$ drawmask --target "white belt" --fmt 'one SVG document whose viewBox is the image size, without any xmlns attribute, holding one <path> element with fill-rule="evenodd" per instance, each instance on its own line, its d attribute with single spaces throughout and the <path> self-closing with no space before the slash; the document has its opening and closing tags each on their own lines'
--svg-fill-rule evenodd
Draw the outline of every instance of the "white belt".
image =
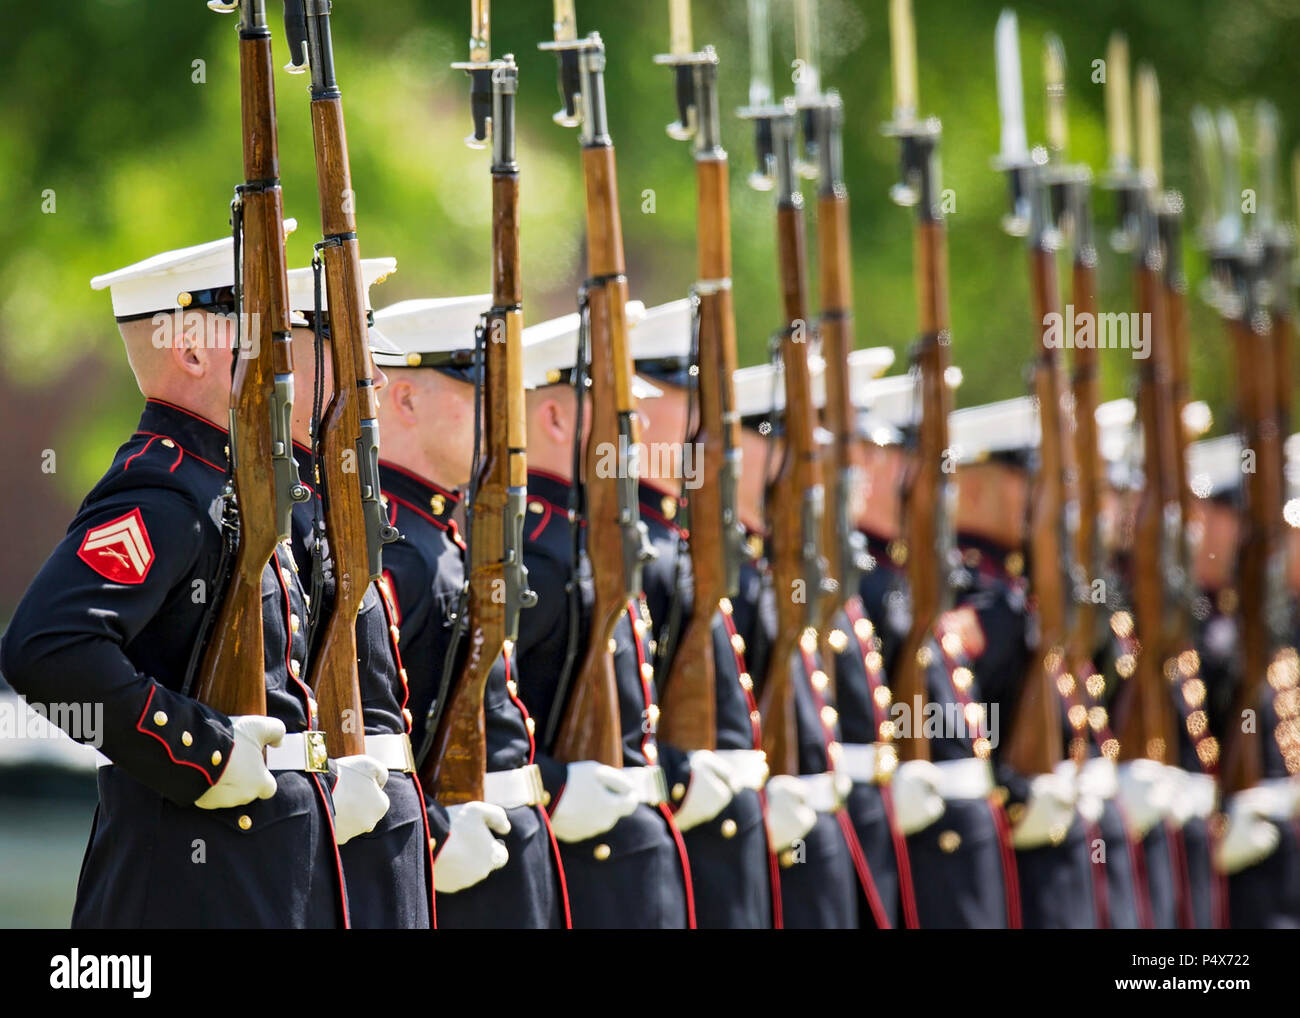
<svg viewBox="0 0 1300 1018">
<path fill-rule="evenodd" d="M 409 773 L 416 771 L 410 739 L 406 733 L 399 734 L 374 734 L 365 736 L 365 754 L 372 757 L 388 770 Z"/>
<path fill-rule="evenodd" d="M 880 744 L 863 744 L 841 743 L 839 756 L 836 762 L 837 771 L 848 775 L 854 782 L 876 784 L 879 780 L 878 768 L 881 762 Z"/>
<path fill-rule="evenodd" d="M 721 749 L 715 751 L 717 756 L 730 768 L 733 789 L 743 789 L 760 790 L 764 787 L 769 771 L 765 752 L 761 750 Z"/>
<path fill-rule="evenodd" d="M 645 766 L 643 767 L 623 767 L 620 772 L 631 783 L 638 802 L 652 806 L 656 806 L 668 801 L 666 779 L 660 766 Z"/>
<path fill-rule="evenodd" d="M 265 760 L 267 768 L 272 771 L 328 772 L 328 760 L 325 736 L 320 730 L 284 735 L 278 746 L 266 745 L 265 750 Z"/>
<path fill-rule="evenodd" d="M 964 800 L 985 798 L 993 792 L 994 784 L 991 766 L 987 760 L 972 757 L 964 759 L 938 762 L 935 765 L 940 775 L 936 790 L 944 800 Z"/>
<path fill-rule="evenodd" d="M 840 779 L 848 776 L 829 772 L 824 772 L 818 774 L 797 776 L 799 781 L 803 787 L 807 805 L 815 811 L 821 813 L 834 813 L 842 807 L 846 791 Z"/>
<path fill-rule="evenodd" d="M 527 806 L 534 806 L 544 801 L 545 792 L 540 769 L 535 763 L 507 771 L 489 772 L 484 776 L 484 800 L 507 810 Z"/>
</svg>

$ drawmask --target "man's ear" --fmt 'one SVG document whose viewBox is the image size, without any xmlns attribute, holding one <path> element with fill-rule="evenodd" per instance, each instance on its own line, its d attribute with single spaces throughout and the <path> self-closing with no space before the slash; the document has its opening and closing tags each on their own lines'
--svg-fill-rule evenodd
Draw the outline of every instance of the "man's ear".
<svg viewBox="0 0 1300 1018">
<path fill-rule="evenodd" d="M 186 312 L 182 311 L 175 314 L 175 340 L 170 350 L 176 366 L 185 374 L 194 378 L 201 378 L 208 370 L 209 352 L 205 340 L 208 316 L 198 312 Z M 218 330 L 222 327 L 220 323 L 214 323 L 212 327 Z"/>
<path fill-rule="evenodd" d="M 544 431 L 555 444 L 560 445 L 569 442 L 571 437 L 571 426 L 567 409 L 557 399 L 546 399 L 539 409 L 539 417 Z"/>
<path fill-rule="evenodd" d="M 418 422 L 417 390 L 410 380 L 396 375 L 389 375 L 389 381 L 382 399 L 388 403 L 393 414 L 404 426 L 415 427 Z"/>
</svg>

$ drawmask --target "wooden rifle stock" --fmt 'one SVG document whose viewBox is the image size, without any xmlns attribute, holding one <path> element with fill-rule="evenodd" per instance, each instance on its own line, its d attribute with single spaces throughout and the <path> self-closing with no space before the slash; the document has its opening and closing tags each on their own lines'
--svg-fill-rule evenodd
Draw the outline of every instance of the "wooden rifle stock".
<svg viewBox="0 0 1300 1018">
<path fill-rule="evenodd" d="M 707 464 L 725 465 L 728 450 L 739 448 L 738 424 L 725 413 L 735 403 L 730 394 L 737 357 L 732 293 L 730 288 L 731 256 L 728 161 L 725 152 L 720 149 L 696 158 L 698 274 L 705 285 L 698 286 L 698 420 L 690 440 Z M 686 750 L 716 748 L 716 675 L 712 623 L 721 600 L 727 596 L 727 535 L 724 525 L 724 492 L 719 474 L 705 471 L 703 484 L 690 495 L 690 552 L 695 595 L 689 616 L 685 617 L 664 690 L 659 734 L 668 743 Z"/>
<path fill-rule="evenodd" d="M 766 500 L 772 544 L 771 565 L 777 612 L 777 629 L 759 704 L 764 721 L 763 742 L 772 774 L 799 774 L 798 747 L 794 697 L 798 654 L 815 651 L 817 642 L 809 608 L 819 591 L 806 589 L 809 583 L 805 559 L 807 541 L 819 541 L 820 520 L 807 521 L 807 512 L 820 510 L 821 491 L 820 460 L 813 433 L 814 410 L 806 342 L 799 337 L 806 325 L 807 290 L 803 202 L 797 191 L 778 204 L 777 225 L 778 260 L 786 328 L 781 343 L 786 402 L 785 415 L 785 447 L 778 472 L 770 485 Z"/>
<path fill-rule="evenodd" d="M 892 683 L 895 700 L 909 704 L 928 698 L 925 670 L 918 657 L 949 597 L 943 545 L 947 526 L 946 482 L 942 467 L 949 447 L 948 427 L 951 399 L 945 378 L 949 360 L 949 331 L 947 247 L 943 219 L 923 214 L 917 221 L 914 254 L 920 336 L 912 360 L 919 379 L 921 418 L 916 449 L 902 479 L 903 525 L 908 548 L 907 569 L 913 616 L 899 651 Z M 916 723 L 905 736 L 895 736 L 900 760 L 929 759 L 929 746 Z"/>
<path fill-rule="evenodd" d="M 246 330 L 237 360 L 230 404 L 232 473 L 239 516 L 239 542 L 233 569 L 196 680 L 196 697 L 227 715 L 266 714 L 261 576 L 279 541 L 272 439 L 276 376 L 292 375 L 282 201 L 279 174 L 271 38 L 260 3 L 243 13 L 240 34 L 241 116 L 245 181 L 258 184 L 242 193 L 243 244 L 241 328 Z M 249 346 L 257 355 L 243 356 Z"/>
<path fill-rule="evenodd" d="M 520 532 L 527 479 L 522 357 L 522 293 L 519 245 L 519 174 L 513 159 L 513 139 L 496 138 L 494 144 L 501 155 L 492 166 L 493 232 L 493 306 L 485 322 L 483 392 L 483 453 L 475 482 L 469 558 L 468 653 L 440 719 L 430 752 L 420 773 L 424 786 L 440 803 L 453 804 L 482 800 L 487 761 L 484 696 L 493 665 L 515 636 L 508 618 L 508 601 L 514 594 L 507 573 L 507 556 L 522 554 L 522 541 L 510 541 L 507 534 Z M 513 94 L 509 112 L 492 120 L 495 133 L 513 129 Z M 504 102 L 499 82 L 493 86 L 498 104 Z"/>
<path fill-rule="evenodd" d="M 1090 584 L 1102 576 L 1104 564 L 1100 526 L 1105 479 L 1096 414 L 1099 403 L 1098 360 L 1096 347 L 1075 345 L 1072 358 L 1071 387 L 1075 410 L 1075 454 L 1077 485 L 1076 492 L 1079 507 L 1075 549 L 1076 561 L 1083 566 L 1083 578 Z M 1071 295 L 1076 317 L 1089 316 L 1087 320 L 1096 321 L 1096 253 L 1090 244 L 1077 245 L 1073 257 Z M 1090 662 L 1098 646 L 1100 615 L 1090 596 L 1076 599 L 1071 640 L 1071 661 Z M 1084 229 L 1083 224 L 1076 223 L 1075 230 Z M 1087 214 L 1076 209 L 1076 215 Z"/>
<path fill-rule="evenodd" d="M 1064 423 L 1061 408 L 1061 368 L 1057 350 L 1042 338 L 1041 328 L 1051 314 L 1061 315 L 1055 252 L 1037 241 L 1029 246 L 1029 260 L 1035 329 L 1040 341 L 1035 343 L 1034 383 L 1041 427 L 1039 468 L 1033 482 L 1030 510 L 1031 582 L 1039 624 L 1039 648 L 1030 661 L 1019 693 L 1005 755 L 1007 762 L 1022 774 L 1048 774 L 1062 758 L 1060 703 L 1055 685 L 1055 674 L 1064 654 L 1069 596 L 1062 531 L 1068 497 L 1065 474 Z"/>
<path fill-rule="evenodd" d="M 586 543 L 594 591 L 590 633 L 572 686 L 552 753 L 562 762 L 593 760 L 613 767 L 622 765 L 622 728 L 612 650 L 615 626 L 628 609 L 632 577 L 625 577 L 624 526 L 619 491 L 620 477 L 601 476 L 609 472 L 598 468 L 602 450 L 620 449 L 620 436 L 631 450 L 639 438 L 631 386 L 632 371 L 627 337 L 626 306 L 628 292 L 618 203 L 614 147 L 605 136 L 604 141 L 585 146 L 582 155 L 586 202 L 590 378 L 589 405 L 591 428 L 586 451 L 585 477 L 573 481 L 584 484 L 586 493 Z"/>
<path fill-rule="evenodd" d="M 368 585 L 379 573 L 372 569 L 363 496 L 379 497 L 377 491 L 363 492 L 363 476 L 372 490 L 376 481 L 370 454 L 363 429 L 373 429 L 378 410 L 369 347 L 365 289 L 360 263 L 342 101 L 334 78 L 327 12 L 308 14 L 312 80 L 311 115 L 323 238 L 321 250 L 329 312 L 330 351 L 334 387 L 319 424 L 317 462 L 334 587 L 333 598 L 316 624 L 316 652 L 309 672 L 331 756 L 338 757 L 364 753 L 364 721 L 359 686 L 356 623 Z"/>
<path fill-rule="evenodd" d="M 1176 641 L 1170 625 L 1172 604 L 1167 582 L 1170 549 L 1167 522 L 1171 511 L 1177 512 L 1177 499 L 1173 492 L 1176 470 L 1169 425 L 1172 395 L 1166 358 L 1168 351 L 1158 259 L 1152 250 L 1142 250 L 1138 256 L 1136 287 L 1139 312 L 1151 322 L 1149 355 L 1139 366 L 1138 411 L 1143 427 L 1145 484 L 1137 509 L 1133 561 L 1134 616 L 1141 645 L 1118 731 L 1122 761 L 1143 757 L 1163 762 L 1175 759 L 1178 743 L 1173 691 L 1164 674 L 1164 661 Z"/>
</svg>

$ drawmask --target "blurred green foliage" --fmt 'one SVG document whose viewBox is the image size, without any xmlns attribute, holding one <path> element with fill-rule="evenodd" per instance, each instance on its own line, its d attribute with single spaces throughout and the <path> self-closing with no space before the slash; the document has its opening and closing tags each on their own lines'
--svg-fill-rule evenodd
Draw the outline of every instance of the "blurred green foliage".
<svg viewBox="0 0 1300 1018">
<path fill-rule="evenodd" d="M 97 477 L 134 421 L 140 401 L 121 354 L 107 295 L 89 290 L 89 277 L 157 252 L 214 238 L 227 231 L 228 201 L 241 172 L 235 20 L 208 12 L 201 0 L 46 0 L 39 4 L 7 3 L 0 47 L 0 230 L 0 365 L 12 386 L 78 386 L 95 379 L 71 415 L 41 422 L 63 459 L 54 483 L 74 502 Z M 486 155 L 460 143 L 469 126 L 467 80 L 448 64 L 465 57 L 470 5 L 459 0 L 339 0 L 334 10 L 337 69 L 344 97 L 363 254 L 397 256 L 399 271 L 374 294 L 379 306 L 404 298 L 483 291 L 488 289 L 490 208 Z M 1161 77 L 1167 183 L 1188 188 L 1188 111 L 1193 103 L 1230 104 L 1245 116 L 1256 96 L 1274 99 L 1287 126 L 1300 122 L 1294 55 L 1300 51 L 1300 0 L 1092 0 L 1038 0 L 1019 4 L 1031 140 L 1042 136 L 1041 44 L 1046 31 L 1059 33 L 1067 50 L 1072 154 L 1100 171 L 1106 159 L 1101 89 L 1092 70 L 1114 28 L 1128 32 L 1134 61 L 1150 61 Z M 1017 395 L 1032 338 L 1023 249 L 998 229 L 1005 203 L 1004 181 L 989 165 L 998 140 L 992 39 L 1000 3 L 983 0 L 916 0 L 922 108 L 944 119 L 944 185 L 955 189 L 956 209 L 950 220 L 954 359 L 966 371 L 961 405 Z M 611 131 L 618 148 L 622 208 L 632 293 L 652 304 L 682 296 L 694 272 L 694 179 L 689 148 L 663 134 L 674 113 L 671 74 L 650 58 L 667 47 L 667 4 L 577 2 L 580 30 L 600 29 L 608 45 Z M 897 147 L 878 130 L 890 111 L 887 0 L 822 0 L 823 80 L 845 97 L 847 182 L 852 196 L 857 345 L 887 344 L 904 356 L 915 323 L 910 214 L 889 204 Z M 501 0 L 493 6 L 493 52 L 514 51 L 521 68 L 520 148 L 526 321 L 570 311 L 582 272 L 582 198 L 576 138 L 549 119 L 556 105 L 554 57 L 535 48 L 551 31 L 547 0 Z M 753 159 L 749 128 L 729 114 L 745 100 L 748 74 L 744 0 L 696 0 L 695 39 L 719 49 L 725 140 L 732 152 L 735 275 L 742 364 L 760 360 L 779 317 L 771 198 L 744 184 Z M 319 230 L 305 77 L 278 76 L 281 163 L 287 212 L 300 222 L 289 247 L 292 265 L 306 265 Z M 1232 372 L 1215 315 L 1192 300 L 1194 393 L 1212 402 L 1222 431 Z M 1128 268 L 1109 252 L 1102 265 L 1102 309 L 1128 306 Z M 1103 368 L 1106 397 L 1125 394 L 1134 363 L 1122 351 L 1109 351 Z M 794 56 L 789 0 L 773 0 L 778 69 Z M 278 56 L 286 63 L 279 3 L 271 1 Z M 1104 193 L 1096 202 L 1103 237 L 1113 210 Z M 1193 291 L 1204 268 L 1188 245 Z M 57 211 L 42 211 L 52 191 Z"/>
</svg>

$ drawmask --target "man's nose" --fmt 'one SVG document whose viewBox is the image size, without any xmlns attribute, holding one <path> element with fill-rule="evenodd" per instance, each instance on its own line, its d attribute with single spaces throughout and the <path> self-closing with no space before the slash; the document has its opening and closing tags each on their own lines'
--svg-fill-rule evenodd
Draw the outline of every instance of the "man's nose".
<svg viewBox="0 0 1300 1018">
<path fill-rule="evenodd" d="M 376 395 L 384 389 L 388 383 L 388 377 L 383 370 L 378 364 L 373 364 L 373 384 Z"/>
</svg>

